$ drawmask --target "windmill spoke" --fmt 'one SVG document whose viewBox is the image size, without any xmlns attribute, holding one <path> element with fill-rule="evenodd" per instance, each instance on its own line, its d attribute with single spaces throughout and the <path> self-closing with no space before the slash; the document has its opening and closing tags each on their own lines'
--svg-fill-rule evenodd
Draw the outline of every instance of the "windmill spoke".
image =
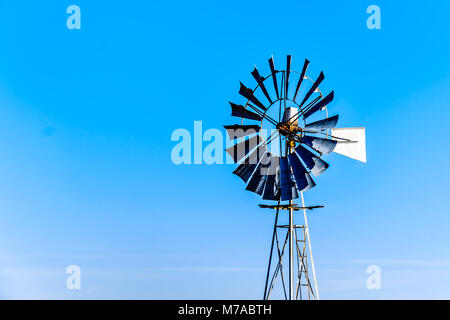
<svg viewBox="0 0 450 320">
<path fill-rule="evenodd" d="M 262 117 L 269 121 L 271 123 L 276 126 L 277 124 L 278 123 L 274 120 L 272 118 L 262 111 L 249 103 L 248 102 L 248 106 L 254 111 Z"/>
<path fill-rule="evenodd" d="M 306 106 L 305 109 L 301 109 L 287 121 L 286 122 L 288 123 L 292 123 L 296 121 L 301 116 L 305 113 L 308 108 L 309 107 L 313 104 L 314 104 L 320 99 L 320 95 L 319 97 L 317 97 Z"/>
<path fill-rule="evenodd" d="M 330 137 L 334 139 L 340 140 L 348 142 L 357 142 L 348 139 L 335 136 L 332 135 L 324 132 L 313 130 L 304 130 L 303 132 L 315 134 L 319 134 L 325 136 Z"/>
</svg>

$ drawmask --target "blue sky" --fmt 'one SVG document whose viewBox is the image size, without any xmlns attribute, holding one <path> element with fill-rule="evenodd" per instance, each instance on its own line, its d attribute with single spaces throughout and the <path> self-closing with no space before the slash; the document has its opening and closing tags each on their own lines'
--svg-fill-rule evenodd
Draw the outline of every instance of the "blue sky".
<svg viewBox="0 0 450 320">
<path fill-rule="evenodd" d="M 368 164 L 363 164 L 335 154 L 327 157 L 331 169 L 316 180 L 319 186 L 305 194 L 307 204 L 324 204 L 326 208 L 310 214 L 311 237 L 321 299 L 450 298 L 450 241 L 448 143 L 445 135 L 448 128 L 450 86 L 449 1 L 288 1 L 284 2 L 254 1 L 199 2 L 129 1 L 120 5 L 107 1 L 14 1 L 0 2 L 0 239 L 0 298 L 261 298 L 274 215 L 257 207 L 259 197 L 244 190 L 244 184 L 231 173 L 234 165 L 173 165 L 171 133 L 178 128 L 193 129 L 194 120 L 202 121 L 204 130 L 232 123 L 227 100 L 241 101 L 238 91 L 239 80 L 254 85 L 250 74 L 255 64 L 264 74 L 268 72 L 267 59 L 273 54 L 277 63 L 284 62 L 286 54 L 293 55 L 293 69 L 300 70 L 305 57 L 311 61 L 309 74 L 315 78 L 322 69 L 325 73 L 324 91 L 335 90 L 335 99 L 328 110 L 340 114 L 340 127 L 365 126 L 366 130 Z M 66 288 L 66 267 L 75 264 L 82 268 L 82 290 L 72 292 Z M 367 290 L 365 269 L 375 263 L 382 271 L 382 290 Z M 82 30 L 68 30 L 66 8 L 73 3 L 81 7 Z M 373 3 L 381 7 L 381 30 L 368 30 L 366 8 Z"/>
</svg>

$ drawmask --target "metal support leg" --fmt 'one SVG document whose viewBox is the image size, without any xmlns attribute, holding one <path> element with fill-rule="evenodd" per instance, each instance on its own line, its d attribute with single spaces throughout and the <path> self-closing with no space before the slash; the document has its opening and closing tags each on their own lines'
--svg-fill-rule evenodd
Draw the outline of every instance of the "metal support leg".
<svg viewBox="0 0 450 320">
<path fill-rule="evenodd" d="M 294 259 L 293 255 L 294 249 L 293 238 L 293 209 L 290 209 L 289 212 L 289 300 L 293 300 L 294 298 Z M 289 204 L 292 205 L 292 199 Z"/>
</svg>

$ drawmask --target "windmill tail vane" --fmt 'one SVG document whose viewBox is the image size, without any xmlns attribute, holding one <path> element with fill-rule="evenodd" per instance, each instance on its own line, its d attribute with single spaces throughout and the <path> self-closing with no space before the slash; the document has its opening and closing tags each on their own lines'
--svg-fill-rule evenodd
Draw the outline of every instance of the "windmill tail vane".
<svg viewBox="0 0 450 320">
<path fill-rule="evenodd" d="M 334 152 L 366 163 L 365 140 L 365 128 L 336 128 L 339 119 L 338 115 L 328 116 L 328 106 L 334 99 L 334 90 L 324 95 L 320 89 L 325 77 L 323 71 L 315 78 L 311 78 L 307 75 L 310 62 L 306 58 L 300 72 L 291 70 L 292 56 L 287 54 L 285 70 L 276 70 L 273 56 L 268 60 L 269 74 L 264 78 L 255 66 L 251 74 L 256 82 L 256 87 L 251 89 L 241 82 L 239 93 L 246 101 L 244 105 L 230 102 L 231 116 L 240 119 L 239 123 L 224 126 L 230 139 L 237 143 L 225 150 L 239 166 L 232 172 L 246 183 L 246 190 L 255 193 L 273 204 L 260 204 L 260 207 L 275 210 L 275 220 L 264 291 L 263 300 L 276 296 L 291 300 L 300 299 L 315 299 L 319 298 L 306 212 L 323 206 L 305 206 L 303 192 L 315 187 L 316 183 L 312 177 L 318 177 L 330 167 L 322 158 L 326 155 Z M 303 224 L 299 225 L 294 224 L 294 212 L 303 211 Z M 272 130 L 269 136 L 263 134 L 263 130 Z M 282 211 L 288 211 L 288 217 L 281 216 Z M 299 197 L 302 205 L 293 202 Z M 287 219 L 286 223 L 282 222 L 283 218 Z"/>
</svg>

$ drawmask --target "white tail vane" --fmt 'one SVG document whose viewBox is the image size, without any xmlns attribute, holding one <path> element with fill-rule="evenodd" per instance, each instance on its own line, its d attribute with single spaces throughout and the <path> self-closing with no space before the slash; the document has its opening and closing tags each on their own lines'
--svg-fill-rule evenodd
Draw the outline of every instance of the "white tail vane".
<svg viewBox="0 0 450 320">
<path fill-rule="evenodd" d="M 361 127 L 355 128 L 338 128 L 332 129 L 331 133 L 333 137 L 341 138 L 349 141 L 339 141 L 335 147 L 334 152 L 356 160 L 366 163 L 366 151 L 365 132 L 365 128 Z"/>
</svg>

